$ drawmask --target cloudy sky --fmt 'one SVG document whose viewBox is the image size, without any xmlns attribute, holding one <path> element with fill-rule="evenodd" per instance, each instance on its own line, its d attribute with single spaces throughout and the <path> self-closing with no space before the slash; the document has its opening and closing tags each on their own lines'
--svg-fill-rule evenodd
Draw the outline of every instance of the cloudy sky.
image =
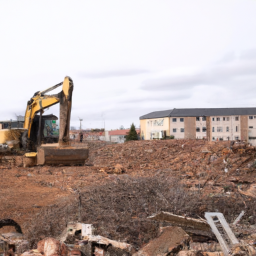
<svg viewBox="0 0 256 256">
<path fill-rule="evenodd" d="M 132 122 L 139 127 L 139 116 L 158 110 L 177 108 L 218 107 L 256 107 L 256 0 L 250 0 L 185 0 L 117 0 L 95 0 L 91 1 L 81 0 L 7 1 L 1 0 L 0 5 L 0 74 L 1 78 L 0 109 L 0 120 L 15 119 L 15 115 L 24 115 L 26 103 L 34 93 L 61 82 L 66 75 L 70 76 L 74 82 L 72 117 L 71 126 L 79 126 L 78 117 L 83 118 L 83 128 L 103 127 L 104 121 L 107 130 L 121 127 L 129 127 Z M 58 105 L 46 111 L 45 114 L 58 114 Z"/>
</svg>

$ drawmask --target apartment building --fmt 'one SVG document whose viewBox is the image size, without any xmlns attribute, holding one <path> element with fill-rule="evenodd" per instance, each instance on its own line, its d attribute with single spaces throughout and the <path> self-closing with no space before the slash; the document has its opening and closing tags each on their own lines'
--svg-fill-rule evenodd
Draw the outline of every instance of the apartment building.
<svg viewBox="0 0 256 256">
<path fill-rule="evenodd" d="M 195 109 L 175 109 L 153 112 L 140 117 L 141 135 L 145 140 L 160 139 L 163 137 L 172 135 L 178 139 L 188 138 L 191 139 L 206 139 L 210 141 L 227 140 L 246 140 L 256 146 L 256 108 L 197 108 Z"/>
</svg>

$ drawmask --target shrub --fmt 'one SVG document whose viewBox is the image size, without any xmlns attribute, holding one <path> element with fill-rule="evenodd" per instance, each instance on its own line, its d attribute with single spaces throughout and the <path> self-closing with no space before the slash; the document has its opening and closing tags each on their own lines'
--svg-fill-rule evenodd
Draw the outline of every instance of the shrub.
<svg viewBox="0 0 256 256">
<path fill-rule="evenodd" d="M 125 138 L 126 138 L 126 141 L 137 140 L 138 140 L 138 135 L 135 128 L 134 124 L 132 123 L 130 130 L 128 134 Z"/>
</svg>

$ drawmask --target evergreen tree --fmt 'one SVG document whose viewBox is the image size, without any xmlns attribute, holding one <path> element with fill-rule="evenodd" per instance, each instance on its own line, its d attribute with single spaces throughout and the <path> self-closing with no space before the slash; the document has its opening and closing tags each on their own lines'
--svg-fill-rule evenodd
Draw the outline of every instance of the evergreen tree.
<svg viewBox="0 0 256 256">
<path fill-rule="evenodd" d="M 138 140 L 138 137 L 134 124 L 132 123 L 130 130 L 128 134 L 127 136 L 126 134 L 126 141 L 134 140 Z"/>
</svg>

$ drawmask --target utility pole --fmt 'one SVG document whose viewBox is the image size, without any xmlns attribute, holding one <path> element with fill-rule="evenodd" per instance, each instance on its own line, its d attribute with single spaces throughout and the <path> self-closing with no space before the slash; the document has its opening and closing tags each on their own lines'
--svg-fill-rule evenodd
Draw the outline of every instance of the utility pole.
<svg viewBox="0 0 256 256">
<path fill-rule="evenodd" d="M 82 121 L 84 120 L 79 118 L 80 124 L 80 133 L 82 129 Z"/>
<path fill-rule="evenodd" d="M 105 142 L 106 140 L 106 136 L 105 123 L 104 113 L 102 111 L 101 117 L 103 118 L 104 126 L 104 132 Z"/>
</svg>

